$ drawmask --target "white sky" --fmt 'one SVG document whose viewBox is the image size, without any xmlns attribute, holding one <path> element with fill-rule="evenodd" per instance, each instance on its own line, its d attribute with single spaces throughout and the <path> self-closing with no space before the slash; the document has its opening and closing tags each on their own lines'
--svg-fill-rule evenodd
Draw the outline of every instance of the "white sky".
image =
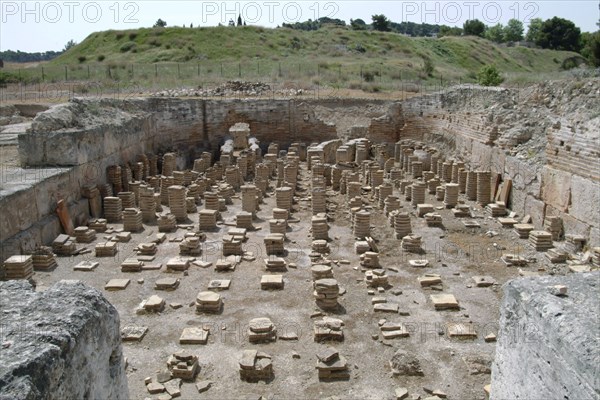
<svg viewBox="0 0 600 400">
<path fill-rule="evenodd" d="M 36 1 L 0 0 L 0 50 L 18 50 L 29 52 L 61 50 L 70 39 L 80 42 L 93 32 L 111 29 L 130 29 L 152 26 L 158 18 L 165 20 L 169 26 L 190 26 L 214 26 L 220 23 L 226 25 L 230 18 L 236 20 L 239 13 L 248 25 L 274 27 L 285 22 L 292 23 L 326 16 L 346 20 L 361 18 L 370 24 L 372 14 L 383 14 L 395 22 L 409 21 L 460 26 L 467 19 L 478 19 L 489 25 L 506 22 L 511 18 L 516 18 L 527 24 L 532 17 L 546 19 L 557 16 L 571 20 L 583 31 L 596 31 L 600 15 L 599 0 L 549 1 L 373 1 L 366 0 L 356 1 L 286 1 L 268 0 L 246 1 L 167 1 L 151 0 L 133 1 L 111 0 L 82 1 L 78 0 Z"/>
</svg>

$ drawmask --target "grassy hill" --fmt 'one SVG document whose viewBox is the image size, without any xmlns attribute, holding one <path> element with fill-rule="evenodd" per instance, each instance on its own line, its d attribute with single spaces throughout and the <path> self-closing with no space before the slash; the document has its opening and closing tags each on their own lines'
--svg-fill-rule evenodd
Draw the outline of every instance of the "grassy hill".
<svg viewBox="0 0 600 400">
<path fill-rule="evenodd" d="M 538 79 L 545 74 L 553 74 L 559 71 L 564 60 L 578 55 L 569 52 L 500 46 L 478 37 L 413 38 L 394 33 L 370 31 L 353 31 L 346 27 L 329 26 L 315 31 L 301 31 L 284 28 L 273 29 L 247 26 L 236 27 L 184 28 L 179 27 L 147 28 L 120 31 L 112 30 L 93 33 L 79 44 L 47 64 L 45 74 L 52 79 L 54 70 L 58 71 L 56 79 L 64 77 L 63 68 L 67 65 L 69 79 L 95 79 L 106 78 L 141 82 L 169 79 L 254 79 L 299 80 L 303 82 L 328 84 L 354 88 L 367 84 L 377 91 L 377 85 L 384 89 L 395 82 L 418 81 L 473 81 L 482 65 L 493 64 L 509 79 Z"/>
</svg>

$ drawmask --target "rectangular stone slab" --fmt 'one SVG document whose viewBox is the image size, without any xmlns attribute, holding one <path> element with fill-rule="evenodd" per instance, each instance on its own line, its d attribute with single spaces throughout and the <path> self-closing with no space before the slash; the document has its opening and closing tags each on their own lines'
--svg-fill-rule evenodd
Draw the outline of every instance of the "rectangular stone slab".
<svg viewBox="0 0 600 400">
<path fill-rule="evenodd" d="M 240 368 L 243 369 L 254 369 L 254 365 L 257 353 L 257 351 L 255 350 L 245 350 L 242 352 L 242 356 L 239 362 Z"/>
<path fill-rule="evenodd" d="M 161 269 L 163 265 L 159 263 L 160 264 L 149 264 L 142 266 L 142 270 L 144 271 L 149 270 L 159 270 Z"/>
<path fill-rule="evenodd" d="M 180 344 L 206 344 L 208 339 L 209 332 L 200 327 L 187 327 L 189 328 L 184 328 L 179 340 Z"/>
<path fill-rule="evenodd" d="M 452 323 L 447 325 L 447 333 L 448 337 L 452 338 L 471 339 L 477 338 L 477 334 L 473 326 L 469 324 L 463 323 Z"/>
<path fill-rule="evenodd" d="M 419 284 L 420 282 L 421 287 L 427 287 L 435 285 L 442 284 L 442 279 L 438 276 L 421 276 L 418 278 Z"/>
<path fill-rule="evenodd" d="M 227 290 L 229 289 L 231 284 L 231 280 L 227 279 L 222 279 L 218 280 L 211 280 L 208 285 L 208 289 L 213 290 Z"/>
<path fill-rule="evenodd" d="M 397 313 L 400 306 L 396 303 L 380 303 L 374 305 L 373 310 L 376 312 L 388 312 Z"/>
<path fill-rule="evenodd" d="M 129 285 L 130 281 L 130 279 L 111 279 L 105 286 L 105 290 L 123 290 Z"/>
<path fill-rule="evenodd" d="M 389 331 L 391 330 L 382 331 L 382 335 L 384 339 L 391 339 L 407 337 L 409 336 L 409 332 L 403 327 L 402 328 L 404 329 L 394 330 Z"/>
<path fill-rule="evenodd" d="M 127 326 L 122 328 L 121 333 L 121 337 L 123 341 L 141 341 L 147 332 L 149 327 L 141 326 Z"/>
<path fill-rule="evenodd" d="M 496 283 L 494 279 L 492 277 L 488 276 L 473 276 L 472 279 L 477 287 L 487 287 L 491 286 Z"/>
<path fill-rule="evenodd" d="M 456 299 L 453 294 L 437 294 L 435 295 L 429 295 L 432 301 L 436 310 L 455 309 L 459 309 L 458 301 Z"/>
<path fill-rule="evenodd" d="M 321 362 L 325 363 L 329 363 L 333 361 L 339 357 L 339 353 L 335 348 L 331 347 L 326 347 L 322 349 L 321 349 L 317 355 L 318 360 Z"/>
<path fill-rule="evenodd" d="M 85 272 L 93 271 L 99 264 L 99 262 L 83 261 L 73 267 L 74 272 L 75 271 L 87 271 Z"/>
</svg>

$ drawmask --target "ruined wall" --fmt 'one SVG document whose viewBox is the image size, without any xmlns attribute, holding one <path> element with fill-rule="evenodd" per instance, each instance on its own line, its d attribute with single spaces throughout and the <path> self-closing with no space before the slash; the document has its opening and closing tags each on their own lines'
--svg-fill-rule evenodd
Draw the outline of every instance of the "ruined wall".
<svg viewBox="0 0 600 400">
<path fill-rule="evenodd" d="M 573 107 L 584 109 L 587 104 L 594 104 L 594 88 L 600 87 L 600 83 L 596 80 L 588 92 L 574 94 L 574 99 L 565 94 L 562 99 L 555 87 L 534 88 L 527 90 L 469 87 L 463 87 L 408 100 L 403 103 L 405 123 L 399 138 L 421 140 L 439 148 L 447 158 L 462 159 L 470 169 L 490 170 L 514 181 L 508 206 L 521 215 L 530 214 L 536 226 L 542 227 L 546 216 L 558 216 L 562 218 L 566 233 L 584 234 L 592 246 L 600 246 L 600 215 L 597 211 L 597 205 L 600 200 L 600 118 L 590 110 L 586 113 L 573 113 Z M 545 97 L 556 98 L 556 104 L 546 102 Z M 563 104 L 575 104 L 566 108 Z"/>
<path fill-rule="evenodd" d="M 0 399 L 129 399 L 128 387 L 121 345 L 119 316 L 117 311 L 99 291 L 78 281 L 62 281 L 42 292 L 36 292 L 27 281 L 0 282 L 0 312 L 2 316 L 0 363 Z"/>
<path fill-rule="evenodd" d="M 600 272 L 572 274 L 566 276 L 525 278 L 511 281 L 505 285 L 496 353 L 492 369 L 491 400 L 534 399 L 591 399 L 600 397 L 600 350 L 597 344 L 597 334 L 600 328 L 600 302 L 597 295 Z M 553 285 L 564 285 L 568 287 L 567 296 L 559 297 L 551 294 L 549 288 Z"/>
<path fill-rule="evenodd" d="M 87 222 L 89 211 L 88 199 L 82 198 L 80 188 L 92 178 L 91 171 L 86 165 L 71 168 L 23 169 L 7 171 L 2 174 L 0 206 L 0 258 L 3 260 L 14 254 L 29 254 L 41 244 L 50 243 L 61 231 L 61 225 L 55 213 L 56 204 L 59 199 L 65 199 L 69 207 L 69 212 L 75 224 L 83 224 Z"/>
</svg>

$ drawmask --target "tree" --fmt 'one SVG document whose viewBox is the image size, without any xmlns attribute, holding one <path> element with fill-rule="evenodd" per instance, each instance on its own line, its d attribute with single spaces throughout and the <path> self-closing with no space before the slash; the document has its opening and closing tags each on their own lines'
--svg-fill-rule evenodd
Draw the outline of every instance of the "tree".
<svg viewBox="0 0 600 400">
<path fill-rule="evenodd" d="M 438 38 L 440 38 L 446 36 L 461 36 L 463 32 L 462 28 L 458 27 L 452 27 L 444 25 L 442 26 L 441 26 L 439 31 L 438 34 Z"/>
<path fill-rule="evenodd" d="M 582 34 L 581 41 L 581 55 L 587 59 L 593 66 L 600 67 L 600 30 L 593 33 L 586 32 Z"/>
<path fill-rule="evenodd" d="M 372 15 L 372 23 L 373 29 L 374 29 L 378 31 L 390 31 L 390 20 L 388 20 L 386 16 L 382 14 L 378 14 L 380 15 Z"/>
<path fill-rule="evenodd" d="M 242 26 L 242 20 L 241 15 L 238 15 L 237 24 L 237 26 Z"/>
<path fill-rule="evenodd" d="M 228 23 L 228 26 L 233 27 L 235 27 L 235 23 L 233 19 L 230 19 Z"/>
<path fill-rule="evenodd" d="M 467 20 L 463 25 L 463 29 L 464 35 L 468 35 L 477 36 L 483 37 L 486 27 L 485 24 L 477 19 L 473 19 L 475 20 Z"/>
<path fill-rule="evenodd" d="M 477 79 L 479 84 L 483 86 L 498 86 L 502 83 L 503 79 L 500 74 L 496 67 L 492 65 L 487 65 L 482 67 L 477 75 Z"/>
<path fill-rule="evenodd" d="M 540 32 L 536 41 L 537 45 L 543 48 L 547 48 L 555 50 L 579 51 L 580 49 L 581 30 L 571 21 L 558 17 L 554 17 L 545 21 L 542 25 Z"/>
<path fill-rule="evenodd" d="M 524 27 L 522 22 L 516 19 L 510 19 L 507 24 L 507 25 L 504 29 L 504 41 L 509 42 L 514 42 L 521 41 L 523 38 Z"/>
<path fill-rule="evenodd" d="M 340 26 L 345 26 L 346 24 L 344 20 L 338 19 L 334 19 L 327 17 L 322 17 L 317 20 L 320 25 L 322 26 L 325 24 L 330 24 Z"/>
<path fill-rule="evenodd" d="M 66 43 L 66 44 L 63 49 L 63 51 L 67 51 L 73 47 L 77 45 L 77 43 L 72 39 Z"/>
<path fill-rule="evenodd" d="M 529 25 L 527 33 L 525 39 L 529 42 L 537 42 L 542 27 L 543 21 L 541 18 L 533 18 L 535 19 L 531 19 Z"/>
<path fill-rule="evenodd" d="M 502 24 L 498 23 L 498 24 L 488 28 L 485 32 L 485 38 L 493 42 L 498 43 L 502 43 L 504 40 L 505 33 L 505 29 Z"/>
<path fill-rule="evenodd" d="M 167 26 L 167 22 L 159 18 L 155 23 L 153 26 L 155 28 L 163 28 Z"/>
<path fill-rule="evenodd" d="M 366 30 L 367 28 L 365 21 L 359 18 L 355 20 L 351 19 L 350 22 L 351 29 L 356 30 Z"/>
<path fill-rule="evenodd" d="M 193 23 L 190 23 L 190 28 L 193 28 Z"/>
</svg>

